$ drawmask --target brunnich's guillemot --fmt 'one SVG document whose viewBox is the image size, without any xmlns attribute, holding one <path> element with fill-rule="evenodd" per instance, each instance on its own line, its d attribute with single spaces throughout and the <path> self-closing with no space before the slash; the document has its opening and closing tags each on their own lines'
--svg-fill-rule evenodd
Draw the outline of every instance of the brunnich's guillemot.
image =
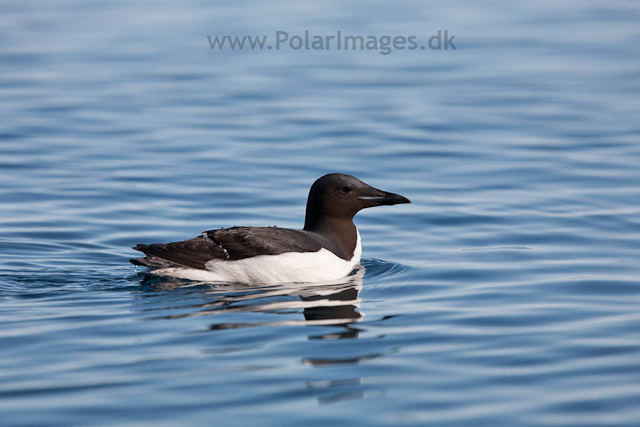
<svg viewBox="0 0 640 427">
<path fill-rule="evenodd" d="M 305 221 L 303 231 L 274 227 L 236 227 L 207 231 L 195 238 L 183 241 L 163 244 L 138 244 L 133 249 L 143 252 L 147 257 L 130 260 L 133 264 L 152 268 L 155 275 L 203 281 L 217 281 L 256 284 L 271 284 L 291 282 L 319 282 L 337 279 L 347 276 L 360 261 L 362 250 L 360 235 L 352 219 L 361 209 L 377 206 L 410 203 L 404 196 L 379 190 L 350 175 L 333 173 L 317 179 L 311 187 L 307 201 Z"/>
</svg>

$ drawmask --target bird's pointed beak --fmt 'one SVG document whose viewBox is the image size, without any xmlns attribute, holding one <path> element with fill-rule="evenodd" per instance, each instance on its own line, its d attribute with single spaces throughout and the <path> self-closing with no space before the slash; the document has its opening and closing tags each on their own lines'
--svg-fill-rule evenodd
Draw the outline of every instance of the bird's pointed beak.
<svg viewBox="0 0 640 427">
<path fill-rule="evenodd" d="M 367 202 L 368 206 L 367 207 L 383 205 L 393 205 L 407 203 L 411 203 L 411 201 L 405 197 L 401 195 L 389 192 L 385 192 L 372 187 L 373 191 L 369 194 L 358 197 L 358 199 Z"/>
</svg>

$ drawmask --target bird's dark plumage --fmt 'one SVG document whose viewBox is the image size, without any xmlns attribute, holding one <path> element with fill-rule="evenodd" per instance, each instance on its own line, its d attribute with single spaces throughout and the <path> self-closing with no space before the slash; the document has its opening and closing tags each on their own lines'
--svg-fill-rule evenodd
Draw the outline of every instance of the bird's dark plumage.
<svg viewBox="0 0 640 427">
<path fill-rule="evenodd" d="M 139 245 L 132 248 L 146 254 L 148 259 L 132 259 L 133 264 L 162 268 L 173 267 L 186 267 L 206 270 L 205 263 L 212 260 L 223 260 L 234 261 L 262 255 L 276 255 L 288 252 L 318 252 L 322 247 L 317 237 L 305 231 L 271 227 L 234 227 L 225 229 L 210 230 L 195 238 L 183 241 L 163 244 Z"/>
</svg>

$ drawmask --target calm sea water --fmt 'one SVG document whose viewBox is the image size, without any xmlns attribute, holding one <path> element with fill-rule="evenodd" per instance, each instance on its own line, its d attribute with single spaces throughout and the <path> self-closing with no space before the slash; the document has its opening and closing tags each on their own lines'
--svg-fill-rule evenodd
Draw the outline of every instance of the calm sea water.
<svg viewBox="0 0 640 427">
<path fill-rule="evenodd" d="M 637 2 L 584 1 L 383 3 L 297 2 L 112 2 L 66 1 L 3 2 L 0 12 L 0 424 L 8 426 L 131 425 L 453 425 L 457 426 L 534 425 L 638 425 L 640 418 L 640 11 Z M 407 195 L 414 204 L 368 210 L 355 217 L 364 242 L 363 268 L 344 280 L 326 284 L 259 287 L 181 282 L 149 278 L 128 263 L 134 244 L 188 239 L 207 229 L 237 225 L 302 226 L 307 191 L 313 180 L 327 172 L 348 172 L 377 187 Z M 373 51 L 211 51 L 206 36 L 304 34 L 325 34 L 416 36 L 421 45 L 440 29 L 454 35 L 457 50 L 395 51 L 386 56 Z"/>
</svg>

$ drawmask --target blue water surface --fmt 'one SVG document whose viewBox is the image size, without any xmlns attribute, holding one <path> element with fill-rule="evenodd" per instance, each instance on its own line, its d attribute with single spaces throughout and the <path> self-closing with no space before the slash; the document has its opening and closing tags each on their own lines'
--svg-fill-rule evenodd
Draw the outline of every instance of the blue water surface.
<svg viewBox="0 0 640 427">
<path fill-rule="evenodd" d="M 0 13 L 0 424 L 8 426 L 147 425 L 558 426 L 638 425 L 640 419 L 640 9 L 635 1 L 366 2 L 149 1 L 125 2 L 50 0 L 1 3 Z M 328 172 L 350 173 L 376 187 L 406 195 L 414 204 L 367 210 L 355 217 L 364 243 L 363 266 L 347 278 L 332 283 L 251 287 L 153 279 L 130 265 L 131 245 L 187 239 L 208 229 L 238 225 L 302 227 L 307 190 L 315 179 Z M 422 45 L 440 29 L 454 35 L 456 50 L 337 51 L 211 49 L 206 36 L 266 35 L 273 41 L 276 30 L 304 36 L 305 30 L 322 35 L 415 35 Z"/>
</svg>

